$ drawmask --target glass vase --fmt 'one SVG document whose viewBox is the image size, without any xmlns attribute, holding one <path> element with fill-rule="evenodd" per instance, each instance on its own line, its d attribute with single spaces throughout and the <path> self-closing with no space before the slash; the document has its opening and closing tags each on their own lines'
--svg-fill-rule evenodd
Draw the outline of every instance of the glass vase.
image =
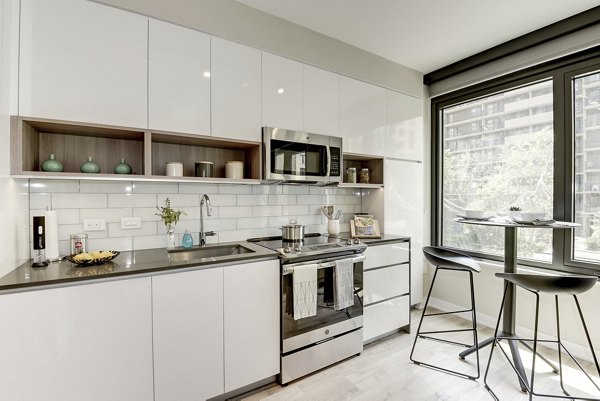
<svg viewBox="0 0 600 401">
<path fill-rule="evenodd" d="M 176 247 L 175 239 L 175 235 L 173 230 L 168 230 L 167 233 L 167 249 L 172 249 Z"/>
</svg>

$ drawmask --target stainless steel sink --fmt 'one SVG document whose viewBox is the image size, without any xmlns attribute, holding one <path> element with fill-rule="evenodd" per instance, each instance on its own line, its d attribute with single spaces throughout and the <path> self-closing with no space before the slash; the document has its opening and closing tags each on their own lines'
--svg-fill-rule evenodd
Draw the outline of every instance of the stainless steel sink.
<svg viewBox="0 0 600 401">
<path fill-rule="evenodd" d="M 170 261 L 174 262 L 178 262 L 196 260 L 200 260 L 206 258 L 211 258 L 229 256 L 244 254 L 249 253 L 254 253 L 255 251 L 238 244 L 233 245 L 213 246 L 197 247 L 186 249 L 180 249 L 168 250 L 168 256 Z"/>
</svg>

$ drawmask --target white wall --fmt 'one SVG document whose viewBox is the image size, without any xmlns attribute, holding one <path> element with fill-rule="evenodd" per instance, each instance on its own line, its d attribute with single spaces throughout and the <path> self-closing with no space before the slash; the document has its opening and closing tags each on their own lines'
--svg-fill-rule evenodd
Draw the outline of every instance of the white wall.
<svg viewBox="0 0 600 401">
<path fill-rule="evenodd" d="M 18 1 L 12 0 L 0 0 L 0 145 L 0 219 L 2 226 L 0 233 L 0 277 L 9 272 L 29 258 L 28 234 L 28 180 L 10 178 L 9 174 L 10 152 L 10 120 L 9 115 L 16 114 L 17 100 L 18 66 L 17 62 L 18 46 L 18 26 L 12 22 L 17 21 L 15 17 L 18 13 Z"/>
<path fill-rule="evenodd" d="M 321 68 L 421 98 L 423 97 L 422 73 L 403 66 L 350 45 L 232 0 L 173 0 L 169 1 L 127 0 L 98 0 L 96 1 L 195 29 Z"/>
</svg>

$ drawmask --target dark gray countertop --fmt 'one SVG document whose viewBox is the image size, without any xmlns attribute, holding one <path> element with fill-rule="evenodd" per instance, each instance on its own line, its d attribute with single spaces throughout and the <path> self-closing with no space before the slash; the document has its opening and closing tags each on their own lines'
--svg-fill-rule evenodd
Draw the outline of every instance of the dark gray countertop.
<svg viewBox="0 0 600 401">
<path fill-rule="evenodd" d="M 381 238 L 375 238 L 359 239 L 363 242 L 369 246 L 374 246 L 381 245 L 389 243 L 393 243 L 406 242 L 410 240 L 410 237 L 406 236 L 402 236 L 381 233 Z M 338 235 L 338 237 L 343 238 L 351 238 L 351 232 L 343 232 Z"/>
<path fill-rule="evenodd" d="M 199 266 L 209 267 L 216 264 L 225 264 L 242 262 L 262 258 L 277 258 L 278 254 L 272 250 L 247 242 L 226 243 L 214 244 L 219 246 L 239 244 L 255 252 L 176 262 L 170 261 L 165 248 L 122 252 L 113 261 L 98 265 L 87 267 L 79 267 L 67 260 L 51 263 L 46 267 L 32 269 L 30 261 L 20 266 L 8 274 L 0 278 L 0 291 L 81 281 L 124 276 L 145 273 L 150 273 Z"/>
</svg>

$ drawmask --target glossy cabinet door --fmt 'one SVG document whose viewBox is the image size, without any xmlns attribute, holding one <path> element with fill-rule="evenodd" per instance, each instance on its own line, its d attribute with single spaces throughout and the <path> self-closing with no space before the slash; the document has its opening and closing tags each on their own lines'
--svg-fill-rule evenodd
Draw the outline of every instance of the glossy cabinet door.
<svg viewBox="0 0 600 401">
<path fill-rule="evenodd" d="M 415 97 L 392 91 L 386 89 L 386 122 L 385 145 L 385 156 L 408 160 L 423 161 L 424 138 L 423 127 L 423 100 Z"/>
<path fill-rule="evenodd" d="M 108 400 L 147 401 L 153 399 L 151 290 L 151 278 L 137 278 L 116 281 L 0 295 L 0 319 L 2 326 L 0 333 L 0 377 L 1 399 L 15 401 L 81 401 L 104 401 Z"/>
<path fill-rule="evenodd" d="M 423 296 L 423 258 L 422 254 L 423 238 L 423 228 L 425 211 L 423 191 L 423 163 L 397 160 L 385 159 L 385 199 L 384 203 L 385 229 L 387 234 L 407 235 L 411 237 L 411 305 L 422 302 Z"/>
<path fill-rule="evenodd" d="M 74 0 L 21 0 L 19 114 L 25 116 L 143 128 L 147 126 L 147 49 L 148 19 L 142 16 L 88 1 Z"/>
<path fill-rule="evenodd" d="M 211 37 L 211 97 L 212 135 L 220 137 L 254 141 L 261 141 L 261 51 L 216 37 Z"/>
<path fill-rule="evenodd" d="M 225 393 L 278 374 L 280 365 L 280 336 L 279 295 L 280 269 L 278 260 L 264 261 L 224 267 L 224 300 L 225 370 Z"/>
<path fill-rule="evenodd" d="M 304 131 L 314 133 L 326 135 L 339 136 L 339 97 L 340 93 L 339 82 L 339 75 L 334 73 L 306 65 L 304 65 L 304 88 L 303 93 L 304 127 Z"/>
<path fill-rule="evenodd" d="M 344 140 L 344 152 L 377 156 L 384 156 L 385 115 L 385 89 L 357 80 L 341 76 L 340 81 L 340 133 Z"/>
<path fill-rule="evenodd" d="M 210 135 L 210 37 L 203 33 L 176 25 L 150 19 L 149 26 L 149 41 L 148 124 L 150 129 L 170 131 L 203 135 Z"/>
<path fill-rule="evenodd" d="M 262 56 L 262 125 L 293 130 L 303 130 L 303 64 L 295 61 L 264 52 L 263 51 Z"/>
<path fill-rule="evenodd" d="M 155 401 L 188 401 L 203 400 L 223 393 L 224 386 L 223 375 L 223 268 L 209 268 L 200 270 L 167 274 L 152 277 L 154 365 Z"/>
</svg>

